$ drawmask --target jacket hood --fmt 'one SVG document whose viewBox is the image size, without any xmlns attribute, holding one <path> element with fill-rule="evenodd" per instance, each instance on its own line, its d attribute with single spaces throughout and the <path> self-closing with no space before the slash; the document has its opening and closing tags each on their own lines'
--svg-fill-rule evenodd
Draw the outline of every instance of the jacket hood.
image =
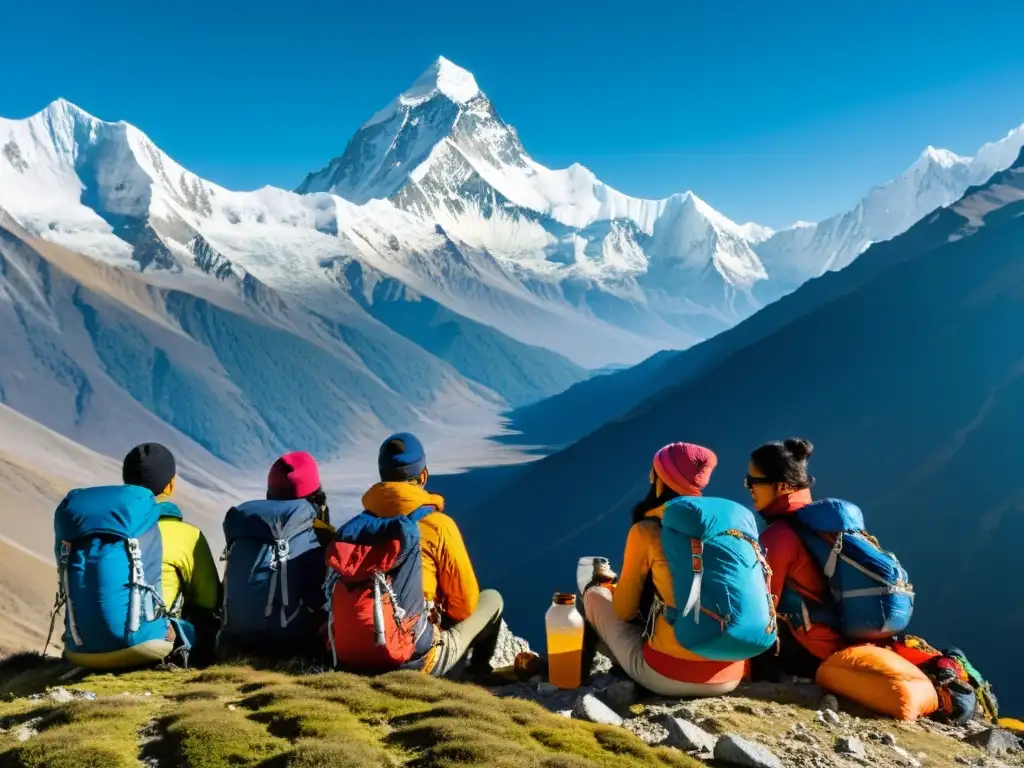
<svg viewBox="0 0 1024 768">
<path fill-rule="evenodd" d="M 406 482 L 381 482 L 371 487 L 361 498 L 365 510 L 378 517 L 392 517 L 405 516 L 425 506 L 432 506 L 438 511 L 444 511 L 444 500 L 442 496 L 428 492 L 422 487 Z"/>
</svg>

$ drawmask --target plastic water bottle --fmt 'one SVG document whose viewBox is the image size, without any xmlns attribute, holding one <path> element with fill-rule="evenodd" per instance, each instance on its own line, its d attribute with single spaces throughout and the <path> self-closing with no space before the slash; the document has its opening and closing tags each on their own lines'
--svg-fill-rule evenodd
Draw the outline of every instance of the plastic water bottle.
<svg viewBox="0 0 1024 768">
<path fill-rule="evenodd" d="M 563 689 L 574 689 L 580 686 L 582 679 L 582 662 L 585 626 L 585 621 L 576 608 L 576 595 L 569 593 L 555 593 L 551 605 L 545 615 L 548 660 L 549 683 Z"/>
</svg>

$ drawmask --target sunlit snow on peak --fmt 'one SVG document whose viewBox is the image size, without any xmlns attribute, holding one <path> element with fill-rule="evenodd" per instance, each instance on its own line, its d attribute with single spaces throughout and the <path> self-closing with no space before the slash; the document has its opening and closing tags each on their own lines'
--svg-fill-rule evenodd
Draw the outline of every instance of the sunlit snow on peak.
<svg viewBox="0 0 1024 768">
<path fill-rule="evenodd" d="M 383 122 L 391 118 L 400 107 L 415 107 L 439 95 L 445 96 L 456 104 L 463 105 L 482 94 L 472 73 L 460 67 L 444 57 L 439 57 L 409 88 L 364 124 L 363 128 Z"/>
</svg>

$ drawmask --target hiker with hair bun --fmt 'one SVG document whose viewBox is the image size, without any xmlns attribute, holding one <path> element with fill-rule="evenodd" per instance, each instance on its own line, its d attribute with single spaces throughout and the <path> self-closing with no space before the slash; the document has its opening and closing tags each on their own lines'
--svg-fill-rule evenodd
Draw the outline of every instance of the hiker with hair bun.
<svg viewBox="0 0 1024 768">
<path fill-rule="evenodd" d="M 778 652 L 768 651 L 752 661 L 751 676 L 756 681 L 780 682 L 783 675 L 814 679 L 820 663 L 845 646 L 837 630 L 824 621 L 813 622 L 810 615 L 826 608 L 830 600 L 828 581 L 790 521 L 798 510 L 812 503 L 811 488 L 814 481 L 808 470 L 808 460 L 813 452 L 813 445 L 802 437 L 764 443 L 751 454 L 744 484 L 751 496 L 754 508 L 769 525 L 759 538 L 772 571 L 771 592 L 777 606 L 787 586 L 799 595 L 809 608 L 799 620 L 784 614 L 780 615 Z"/>
<path fill-rule="evenodd" d="M 491 663 L 501 627 L 503 600 L 495 590 L 481 591 L 459 528 L 445 510 L 445 498 L 426 490 L 429 474 L 424 446 L 413 434 L 401 433 L 388 437 L 379 448 L 378 461 L 379 480 L 361 498 L 365 510 L 341 527 L 327 552 L 330 617 L 330 646 L 335 666 L 362 672 L 383 672 L 396 669 L 417 669 L 436 677 L 452 676 L 472 651 L 467 670 L 472 677 L 484 680 L 492 671 Z"/>
<path fill-rule="evenodd" d="M 323 586 L 326 570 L 324 562 L 325 547 L 334 534 L 326 494 L 322 487 L 317 463 L 309 453 L 293 451 L 278 458 L 268 472 L 266 498 L 246 502 L 229 509 L 223 524 L 225 539 L 225 595 L 219 640 L 222 651 L 251 653 L 259 655 L 323 655 L 326 620 Z"/>
<path fill-rule="evenodd" d="M 702 496 L 717 462 L 716 454 L 708 448 L 688 443 L 672 443 L 655 453 L 646 495 L 632 510 L 632 525 L 627 537 L 621 573 L 616 584 L 612 572 L 597 572 L 583 593 L 586 618 L 615 661 L 634 681 L 651 692 L 665 696 L 691 697 L 724 695 L 734 690 L 744 677 L 745 661 L 718 661 L 697 655 L 681 645 L 666 612 L 682 609 L 687 596 L 674 594 L 672 574 L 663 544 L 663 518 L 667 505 L 684 498 L 697 499 Z M 687 539 L 686 569 L 689 574 L 689 543 Z M 676 619 L 693 623 L 693 616 Z"/>
</svg>

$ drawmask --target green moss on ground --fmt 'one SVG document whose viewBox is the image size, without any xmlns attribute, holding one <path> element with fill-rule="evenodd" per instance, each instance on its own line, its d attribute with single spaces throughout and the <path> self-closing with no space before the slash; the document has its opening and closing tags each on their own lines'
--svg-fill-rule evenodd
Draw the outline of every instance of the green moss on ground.
<svg viewBox="0 0 1024 768">
<path fill-rule="evenodd" d="M 60 680 L 70 669 L 64 665 L 23 656 L 0 665 L 0 768 L 137 766 L 142 758 L 158 765 L 189 765 L 198 768 L 306 768 L 329 765 L 357 768 L 408 766 L 412 768 L 625 768 L 635 766 L 692 768 L 701 764 L 675 750 L 650 748 L 629 732 L 565 719 L 526 701 L 496 698 L 484 689 L 430 678 L 410 671 L 369 678 L 333 672 L 287 674 L 240 665 L 215 667 L 204 671 L 158 670 Z M 59 684 L 72 691 L 96 693 L 98 700 L 55 704 L 44 692 Z M 44 693 L 38 700 L 24 696 Z"/>
</svg>

